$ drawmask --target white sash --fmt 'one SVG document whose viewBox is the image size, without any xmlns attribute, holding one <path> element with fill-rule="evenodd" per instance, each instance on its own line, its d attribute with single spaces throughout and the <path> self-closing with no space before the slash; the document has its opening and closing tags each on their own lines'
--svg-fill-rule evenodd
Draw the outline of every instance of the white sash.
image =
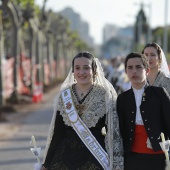
<svg viewBox="0 0 170 170">
<path fill-rule="evenodd" d="M 66 112 L 73 128 L 76 132 L 80 138 L 86 146 L 98 161 L 104 169 L 105 170 L 110 170 L 109 158 L 108 155 L 100 145 L 93 135 L 92 134 L 88 128 L 80 118 L 79 115 L 78 115 L 73 102 L 71 92 L 69 88 L 68 88 L 62 92 L 62 98 L 64 103 L 65 109 Z"/>
</svg>

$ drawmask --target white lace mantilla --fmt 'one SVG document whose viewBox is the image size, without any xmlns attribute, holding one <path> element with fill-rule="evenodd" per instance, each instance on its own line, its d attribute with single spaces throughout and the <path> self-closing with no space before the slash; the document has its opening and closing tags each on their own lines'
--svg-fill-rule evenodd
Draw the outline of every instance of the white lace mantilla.
<svg viewBox="0 0 170 170">
<path fill-rule="evenodd" d="M 166 76 L 165 75 L 163 72 L 160 72 L 156 78 L 154 82 L 153 86 L 162 87 L 164 87 L 170 96 L 170 78 L 169 78 Z"/>
<path fill-rule="evenodd" d="M 95 127 L 95 126 L 99 119 L 103 117 L 106 113 L 105 100 L 105 90 L 99 86 L 95 84 L 92 90 L 87 96 L 83 102 L 82 104 L 79 104 L 78 100 L 73 91 L 72 92 L 71 90 L 74 103 L 74 104 L 79 115 L 82 120 L 86 125 L 88 128 Z M 67 115 L 65 112 L 64 106 L 62 100 L 60 96 L 59 105 L 59 110 L 61 115 L 62 115 L 65 125 L 70 126 L 71 126 L 71 124 Z"/>
</svg>

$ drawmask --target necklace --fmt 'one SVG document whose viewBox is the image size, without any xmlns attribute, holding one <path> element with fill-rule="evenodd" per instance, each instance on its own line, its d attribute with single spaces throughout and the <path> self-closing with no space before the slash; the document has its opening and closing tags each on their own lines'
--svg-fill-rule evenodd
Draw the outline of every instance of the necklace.
<svg viewBox="0 0 170 170">
<path fill-rule="evenodd" d="M 88 94 L 86 93 L 94 86 L 92 85 L 91 87 L 84 91 L 82 91 L 82 90 L 77 87 L 79 86 L 76 86 L 78 91 L 80 92 L 80 96 L 82 97 L 86 95 L 84 94 Z"/>
</svg>

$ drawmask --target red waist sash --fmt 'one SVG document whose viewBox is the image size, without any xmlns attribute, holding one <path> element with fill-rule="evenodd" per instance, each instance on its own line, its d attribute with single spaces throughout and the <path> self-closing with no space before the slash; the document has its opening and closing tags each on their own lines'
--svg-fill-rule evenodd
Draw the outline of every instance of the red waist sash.
<svg viewBox="0 0 170 170">
<path fill-rule="evenodd" d="M 147 147 L 147 143 L 146 142 L 148 138 L 148 136 L 145 129 L 144 125 L 136 125 L 135 128 L 135 130 L 133 142 L 131 150 L 133 152 L 148 154 L 163 154 L 163 153 L 162 149 L 161 151 L 156 151 L 156 152 L 152 149 Z"/>
</svg>

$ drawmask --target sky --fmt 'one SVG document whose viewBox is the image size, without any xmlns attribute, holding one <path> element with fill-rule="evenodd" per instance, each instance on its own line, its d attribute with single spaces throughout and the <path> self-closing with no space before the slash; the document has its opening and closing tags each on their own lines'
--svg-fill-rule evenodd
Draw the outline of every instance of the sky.
<svg viewBox="0 0 170 170">
<path fill-rule="evenodd" d="M 111 24 L 116 25 L 120 27 L 125 27 L 129 25 L 134 25 L 135 19 L 136 16 L 140 9 L 141 4 L 143 1 L 144 6 L 144 10 L 147 17 L 152 28 L 154 28 L 158 26 L 163 26 L 166 24 L 164 23 L 170 24 L 170 0 L 47 0 L 46 5 L 47 9 L 51 9 L 55 12 L 58 12 L 62 10 L 67 7 L 71 7 L 75 12 L 80 14 L 82 20 L 85 21 L 89 23 L 89 30 L 90 36 L 94 38 L 94 42 L 97 44 L 101 44 L 102 40 L 102 33 L 103 29 L 106 24 Z M 35 0 L 37 4 L 41 7 L 43 3 L 44 0 Z M 167 19 L 165 19 L 165 9 L 169 10 L 168 11 Z M 165 3 L 166 5 L 167 3 L 166 8 L 165 7 Z"/>
</svg>

